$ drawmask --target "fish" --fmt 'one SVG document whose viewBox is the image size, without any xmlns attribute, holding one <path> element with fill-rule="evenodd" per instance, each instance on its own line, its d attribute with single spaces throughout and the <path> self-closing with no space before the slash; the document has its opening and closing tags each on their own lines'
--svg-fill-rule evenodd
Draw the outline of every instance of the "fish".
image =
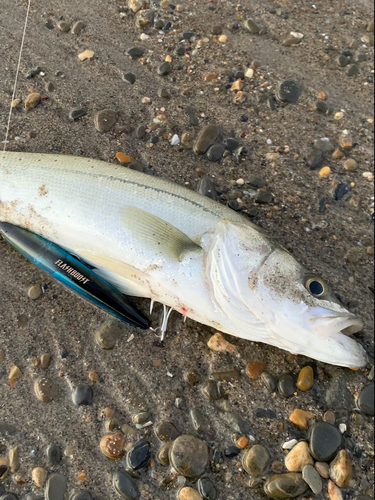
<svg viewBox="0 0 375 500">
<path fill-rule="evenodd" d="M 123 294 L 150 299 L 178 312 L 184 316 L 221 332 L 251 341 L 269 344 L 294 354 L 306 356 L 325 363 L 357 369 L 366 366 L 368 359 L 365 350 L 351 335 L 361 330 L 363 326 L 360 320 L 343 306 L 324 279 L 310 272 L 297 262 L 291 254 L 262 229 L 240 214 L 217 202 L 177 184 L 120 166 L 89 158 L 33 153 L 1 152 L 0 157 L 0 220 L 28 230 L 52 242 L 95 268 L 95 272 Z"/>
</svg>

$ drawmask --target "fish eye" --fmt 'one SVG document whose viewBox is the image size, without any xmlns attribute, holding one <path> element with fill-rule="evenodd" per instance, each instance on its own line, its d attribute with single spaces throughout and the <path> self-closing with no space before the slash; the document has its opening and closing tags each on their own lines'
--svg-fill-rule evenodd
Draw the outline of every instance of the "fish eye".
<svg viewBox="0 0 375 500">
<path fill-rule="evenodd" d="M 309 292 L 316 297 L 321 297 L 327 293 L 327 286 L 324 281 L 319 278 L 309 278 L 306 284 L 306 287 Z"/>
</svg>

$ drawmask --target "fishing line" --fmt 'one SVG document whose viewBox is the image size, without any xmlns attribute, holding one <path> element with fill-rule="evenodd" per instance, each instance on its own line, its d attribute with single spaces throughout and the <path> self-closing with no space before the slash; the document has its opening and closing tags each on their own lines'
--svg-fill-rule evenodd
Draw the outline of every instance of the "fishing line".
<svg viewBox="0 0 375 500">
<path fill-rule="evenodd" d="M 5 152 L 8 140 L 13 109 L 12 104 L 15 98 L 15 97 L 20 69 L 21 60 L 22 56 L 25 39 L 27 28 L 31 4 L 31 0 L 28 0 L 28 5 L 23 32 L 20 50 L 19 52 L 19 56 L 14 85 L 11 104 L 8 119 L 4 144 L 4 150 Z"/>
</svg>

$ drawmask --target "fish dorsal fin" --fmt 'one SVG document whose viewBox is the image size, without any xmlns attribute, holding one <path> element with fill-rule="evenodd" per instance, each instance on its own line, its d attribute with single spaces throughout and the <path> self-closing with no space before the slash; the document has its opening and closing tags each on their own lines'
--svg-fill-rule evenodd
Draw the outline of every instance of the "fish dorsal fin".
<svg viewBox="0 0 375 500">
<path fill-rule="evenodd" d="M 181 261 L 186 253 L 201 250 L 201 247 L 180 230 L 164 220 L 150 213 L 136 207 L 126 206 L 121 209 L 121 215 L 122 221 L 128 230 L 138 242 L 146 245 L 157 253 Z"/>
</svg>

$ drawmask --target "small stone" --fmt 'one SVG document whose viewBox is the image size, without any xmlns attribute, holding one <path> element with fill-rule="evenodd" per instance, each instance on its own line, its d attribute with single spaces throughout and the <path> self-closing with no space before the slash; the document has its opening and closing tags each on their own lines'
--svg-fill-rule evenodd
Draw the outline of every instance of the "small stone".
<svg viewBox="0 0 375 500">
<path fill-rule="evenodd" d="M 246 373 L 250 378 L 254 380 L 259 378 L 261 376 L 265 369 L 265 365 L 264 363 L 255 361 L 248 364 L 246 368 Z"/>
<path fill-rule="evenodd" d="M 171 73 L 172 69 L 172 67 L 170 63 L 169 62 L 165 62 L 161 64 L 158 69 L 158 74 L 161 76 L 166 76 Z"/>
<path fill-rule="evenodd" d="M 115 124 L 117 119 L 116 113 L 113 111 L 109 109 L 104 109 L 96 114 L 94 120 L 94 124 L 97 131 L 102 132 L 104 133 L 109 131 Z"/>
<path fill-rule="evenodd" d="M 329 474 L 331 479 L 337 486 L 342 487 L 346 487 L 348 486 L 352 476 L 352 464 L 350 456 L 348 451 L 344 450 L 340 450 L 336 457 L 330 465 Z"/>
<path fill-rule="evenodd" d="M 251 19 L 249 19 L 245 21 L 244 25 L 246 29 L 250 31 L 250 33 L 255 34 L 259 34 L 261 30 L 261 28 Z"/>
<path fill-rule="evenodd" d="M 92 404 L 93 396 L 93 391 L 91 387 L 89 385 L 83 384 L 84 385 L 80 385 L 75 388 L 72 394 L 72 399 L 73 403 L 77 406 L 86 405 L 90 405 Z"/>
<path fill-rule="evenodd" d="M 207 74 L 204 78 L 204 81 L 209 82 L 211 82 L 217 79 L 218 77 L 218 73 L 211 73 Z"/>
<path fill-rule="evenodd" d="M 198 184 L 197 191 L 204 196 L 205 196 L 215 201 L 219 201 L 219 196 L 218 196 L 214 185 L 210 179 L 206 177 L 205 177 L 201 179 L 200 180 Z"/>
<path fill-rule="evenodd" d="M 216 500 L 217 496 L 217 493 L 214 485 L 210 479 L 206 477 L 204 477 L 198 480 L 198 489 L 200 493 L 205 500 Z"/>
<path fill-rule="evenodd" d="M 92 496 L 91 496 L 90 492 L 86 491 L 82 491 L 75 494 L 69 499 L 72 500 L 92 500 Z"/>
<path fill-rule="evenodd" d="M 128 155 L 125 154 L 121 152 L 117 152 L 116 154 L 116 158 L 120 163 L 124 164 L 128 164 L 132 162 L 132 158 Z"/>
<path fill-rule="evenodd" d="M 292 472 L 298 472 L 302 471 L 303 467 L 306 465 L 314 465 L 314 461 L 310 454 L 309 449 L 308 443 L 305 441 L 301 441 L 294 446 L 285 458 L 285 465 L 288 470 Z"/>
<path fill-rule="evenodd" d="M 314 170 L 320 167 L 321 167 L 322 164 L 324 160 L 324 155 L 319 151 L 314 149 L 309 151 L 306 155 L 305 159 L 307 164 L 310 168 L 310 169 Z"/>
<path fill-rule="evenodd" d="M 243 89 L 244 85 L 242 81 L 242 79 L 236 79 L 238 80 L 234 81 L 232 85 L 230 90 L 233 91 L 239 91 Z"/>
<path fill-rule="evenodd" d="M 64 476 L 60 474 L 54 473 L 48 477 L 45 488 L 45 500 L 64 500 L 66 490 L 67 486 L 67 482 Z"/>
<path fill-rule="evenodd" d="M 289 450 L 293 448 L 298 442 L 296 439 L 292 439 L 290 440 L 285 442 L 282 446 L 283 449 L 285 450 Z"/>
<path fill-rule="evenodd" d="M 36 107 L 39 103 L 41 99 L 41 95 L 38 93 L 32 92 L 34 93 L 31 93 L 26 97 L 24 106 L 27 111 L 30 111 Z"/>
<path fill-rule="evenodd" d="M 178 499 L 181 500 L 203 500 L 203 498 L 199 493 L 199 492 L 194 489 L 190 487 L 184 487 L 179 491 L 178 495 Z"/>
<path fill-rule="evenodd" d="M 349 149 L 353 147 L 353 141 L 352 137 L 350 133 L 345 133 L 341 135 L 339 139 L 340 146 L 344 149 Z"/>
<path fill-rule="evenodd" d="M 145 51 L 145 49 L 141 47 L 130 47 L 126 52 L 126 54 L 132 58 L 133 60 L 138 59 L 144 55 Z"/>
<path fill-rule="evenodd" d="M 12 365 L 10 369 L 9 376 L 9 380 L 13 381 L 21 379 L 22 375 L 21 371 L 20 370 L 16 365 Z"/>
<path fill-rule="evenodd" d="M 190 125 L 194 126 L 198 126 L 199 123 L 197 118 L 193 109 L 191 106 L 186 106 L 185 111 L 185 112 L 189 118 L 190 124 Z"/>
<path fill-rule="evenodd" d="M 33 300 L 37 300 L 42 294 L 42 291 L 40 287 L 41 286 L 35 285 L 28 290 L 28 297 Z"/>
<path fill-rule="evenodd" d="M 163 441 L 174 441 L 180 434 L 174 423 L 168 421 L 164 421 L 160 423 L 155 427 L 155 433 L 160 440 Z"/>
<path fill-rule="evenodd" d="M 54 444 L 52 444 L 48 446 L 46 453 L 48 461 L 51 465 L 56 465 L 60 463 L 62 459 L 62 455 L 60 447 Z"/>
<path fill-rule="evenodd" d="M 194 408 L 190 410 L 190 419 L 191 417 L 192 424 L 195 430 L 200 433 L 203 432 L 206 422 L 204 417 L 200 410 L 198 408 Z"/>
<path fill-rule="evenodd" d="M 101 348 L 106 349 L 113 349 L 119 336 L 121 332 L 121 328 L 119 322 L 115 320 L 107 320 L 100 326 L 96 333 L 96 341 Z"/>
<path fill-rule="evenodd" d="M 330 461 L 335 455 L 342 443 L 342 437 L 339 431 L 332 425 L 325 422 L 317 422 L 310 429 L 310 453 L 317 461 L 326 462 Z"/>
<path fill-rule="evenodd" d="M 225 147 L 223 145 L 219 144 L 215 144 L 209 148 L 207 152 L 207 157 L 210 161 L 215 162 L 219 162 L 222 157 L 225 151 Z"/>
<path fill-rule="evenodd" d="M 48 378 L 41 377 L 37 380 L 34 385 L 34 389 L 37 397 L 39 400 L 45 403 L 49 403 L 58 397 L 58 392 L 57 388 L 53 382 Z"/>
<path fill-rule="evenodd" d="M 337 57 L 337 64 L 341 67 L 345 67 L 349 64 L 349 60 L 348 59 L 345 55 L 342 54 Z"/>
<path fill-rule="evenodd" d="M 236 444 L 237 447 L 241 449 L 244 449 L 248 447 L 250 441 L 248 437 L 246 436 L 241 436 L 241 437 L 237 439 Z"/>
<path fill-rule="evenodd" d="M 197 385 L 200 381 L 201 379 L 201 375 L 198 371 L 194 369 L 189 369 L 191 370 L 186 371 L 183 376 L 184 376 L 184 380 L 189 384 L 187 385 L 193 386 Z"/>
<path fill-rule="evenodd" d="M 48 368 L 51 358 L 51 354 L 49 353 L 43 353 L 40 360 L 41 364 L 41 367 L 44 368 Z"/>
<path fill-rule="evenodd" d="M 112 460 L 118 460 L 124 456 L 124 452 L 125 438 L 121 432 L 115 432 L 117 433 L 107 435 L 103 437 L 100 443 L 100 449 L 104 455 Z"/>
<path fill-rule="evenodd" d="M 233 445 L 226 448 L 225 448 L 224 452 L 224 456 L 227 458 L 231 458 L 235 457 L 239 455 L 241 451 L 241 449 L 236 446 Z"/>
<path fill-rule="evenodd" d="M 309 411 L 305 411 L 300 409 L 294 409 L 292 413 L 289 418 L 290 421 L 296 425 L 301 428 L 306 429 L 308 428 L 308 421 L 314 417 L 313 413 Z"/>
<path fill-rule="evenodd" d="M 217 400 L 222 398 L 222 394 L 219 387 L 217 382 L 213 380 L 210 379 L 206 381 L 202 387 L 202 391 L 203 393 L 208 399 L 213 400 Z"/>
<path fill-rule="evenodd" d="M 93 59 L 95 55 L 93 51 L 91 50 L 85 50 L 85 51 L 79 54 L 78 57 L 82 62 L 86 60 L 91 60 Z"/>
<path fill-rule="evenodd" d="M 222 43 L 226 43 L 227 41 L 227 36 L 225 35 L 221 35 L 219 38 L 219 42 Z"/>
<path fill-rule="evenodd" d="M 211 30 L 212 34 L 218 36 L 222 34 L 222 27 L 220 26 L 213 26 Z"/>
<path fill-rule="evenodd" d="M 170 465 L 169 455 L 170 449 L 172 445 L 172 442 L 166 442 L 159 450 L 157 456 L 157 458 L 159 462 L 162 466 L 166 467 Z"/>
<path fill-rule="evenodd" d="M 332 481 L 328 481 L 328 493 L 330 500 L 343 500 L 342 492 L 341 491 Z"/>
<path fill-rule="evenodd" d="M 323 419 L 324 421 L 333 425 L 335 424 L 335 420 L 336 420 L 334 412 L 330 411 L 326 411 L 323 417 Z"/>
<path fill-rule="evenodd" d="M 268 451 L 264 446 L 257 444 L 247 451 L 243 459 L 243 466 L 245 470 L 250 476 L 259 477 L 264 475 L 266 471 L 271 460 L 270 455 Z"/>
<path fill-rule="evenodd" d="M 69 113 L 69 120 L 73 121 L 77 121 L 87 115 L 87 113 L 85 110 L 81 109 L 72 109 Z"/>
<path fill-rule="evenodd" d="M 82 31 L 85 27 L 85 23 L 83 21 L 79 21 L 75 23 L 72 28 L 72 33 L 76 35 L 80 35 Z"/>
<path fill-rule="evenodd" d="M 277 382 L 274 376 L 266 372 L 263 372 L 261 376 L 261 381 L 270 392 L 275 392 L 277 388 Z"/>
<path fill-rule="evenodd" d="M 207 344 L 209 348 L 217 352 L 226 353 L 228 353 L 232 355 L 237 352 L 237 350 L 235 346 L 227 341 L 220 332 L 216 332 L 210 339 Z"/>
<path fill-rule="evenodd" d="M 282 45 L 284 46 L 288 46 L 297 45 L 301 43 L 302 42 L 302 38 L 298 38 L 290 34 L 283 40 Z"/>
<path fill-rule="evenodd" d="M 19 469 L 20 467 L 19 450 L 18 446 L 16 446 L 11 449 L 9 453 L 9 467 L 10 471 L 12 474 L 16 473 Z"/>
<path fill-rule="evenodd" d="M 21 103 L 21 99 L 17 98 L 18 99 L 14 99 L 11 104 L 12 109 L 13 108 L 15 108 Z"/>
<path fill-rule="evenodd" d="M 314 374 L 313 370 L 311 366 L 304 366 L 299 373 L 297 381 L 297 386 L 299 390 L 304 391 L 308 391 L 313 387 L 314 383 Z"/>
<path fill-rule="evenodd" d="M 277 91 L 277 96 L 279 100 L 284 102 L 291 103 L 296 103 L 300 97 L 301 91 L 299 84 L 293 80 L 287 80 L 280 84 Z"/>
<path fill-rule="evenodd" d="M 305 481 L 313 492 L 314 494 L 319 495 L 322 491 L 323 488 L 323 484 L 320 476 L 317 471 L 313 466 L 314 465 L 306 465 L 305 467 L 304 465 L 302 472 L 302 476 Z"/>
<path fill-rule="evenodd" d="M 201 155 L 206 153 L 210 146 L 215 142 L 219 135 L 220 131 L 218 127 L 214 125 L 209 125 L 202 129 L 198 136 L 197 140 L 194 146 L 194 151 L 197 155 Z"/>
<path fill-rule="evenodd" d="M 207 466 L 209 457 L 206 443 L 191 435 L 182 435 L 175 440 L 170 451 L 170 462 L 174 469 L 180 474 L 188 478 L 197 478 L 203 474 Z"/>
<path fill-rule="evenodd" d="M 324 154 L 327 153 L 331 153 L 333 152 L 335 148 L 334 146 L 328 138 L 324 137 L 325 138 L 318 139 L 314 141 L 314 148 L 320 151 Z"/>
<path fill-rule="evenodd" d="M 250 79 L 254 77 L 255 72 L 254 69 L 250 68 L 248 68 L 245 73 L 245 77 Z"/>
<path fill-rule="evenodd" d="M 271 192 L 266 190 L 263 190 L 258 192 L 254 199 L 255 202 L 259 204 L 269 204 L 273 202 L 273 196 Z"/>
<path fill-rule="evenodd" d="M 330 167 L 326 166 L 327 167 L 323 167 L 319 172 L 319 176 L 322 178 L 325 178 L 329 176 L 331 174 L 331 170 Z"/>
<path fill-rule="evenodd" d="M 122 79 L 127 82 L 131 84 L 132 85 L 134 84 L 136 80 L 136 76 L 132 73 L 127 73 L 123 75 Z"/>
<path fill-rule="evenodd" d="M 280 153 L 276 152 L 272 153 L 267 153 L 266 155 L 266 159 L 269 161 L 276 161 L 280 159 Z"/>
<path fill-rule="evenodd" d="M 281 474 L 277 474 L 268 479 L 264 487 L 265 492 L 268 496 L 274 500 L 293 499 L 298 497 L 307 491 L 308 487 L 307 483 L 303 479 L 301 473 L 292 472 L 292 473 Z"/>
<path fill-rule="evenodd" d="M 320 476 L 324 478 L 325 479 L 329 479 L 329 466 L 327 463 L 323 462 L 316 462 L 315 465 L 315 467 Z"/>
<path fill-rule="evenodd" d="M 70 23 L 64 21 L 60 21 L 58 24 L 58 27 L 61 31 L 66 33 L 70 31 L 71 27 Z"/>
<path fill-rule="evenodd" d="M 363 389 L 358 399 L 358 406 L 362 413 L 363 413 L 370 416 L 374 416 L 374 384 L 371 384 Z"/>
<path fill-rule="evenodd" d="M 332 153 L 333 158 L 337 159 L 341 159 L 344 155 L 342 151 L 338 148 L 333 152 L 333 155 Z"/>
<path fill-rule="evenodd" d="M 113 475 L 113 487 L 120 496 L 126 500 L 137 500 L 139 497 L 139 493 L 135 482 L 131 475 L 124 471 L 120 470 Z"/>
<path fill-rule="evenodd" d="M 142 425 L 141 426 L 147 423 L 151 419 L 151 415 L 150 412 L 146 411 L 143 411 L 133 416 L 133 420 L 134 424 L 138 425 Z"/>
<path fill-rule="evenodd" d="M 353 64 L 349 66 L 346 72 L 346 74 L 350 77 L 358 75 L 360 72 L 359 66 L 357 64 Z"/>
<path fill-rule="evenodd" d="M 244 92 L 240 91 L 238 91 L 233 100 L 234 103 L 238 105 L 239 104 L 241 104 L 245 102 L 247 98 L 247 96 Z"/>
<path fill-rule="evenodd" d="M 295 389 L 295 384 L 293 376 L 289 373 L 284 373 L 286 374 L 281 375 L 278 380 L 278 389 L 280 393 L 283 397 L 291 397 L 294 395 Z"/>
<path fill-rule="evenodd" d="M 41 467 L 37 467 L 32 470 L 32 478 L 34 482 L 37 487 L 41 488 L 43 487 L 47 477 L 47 473 L 45 469 Z"/>
<path fill-rule="evenodd" d="M 127 453 L 127 465 L 132 469 L 136 471 L 148 466 L 151 460 L 151 452 L 149 444 L 145 441 L 140 441 Z"/>
<path fill-rule="evenodd" d="M 358 163 L 353 159 L 348 159 L 344 162 L 344 166 L 345 170 L 350 171 L 348 172 L 353 172 L 357 170 Z"/>
</svg>

